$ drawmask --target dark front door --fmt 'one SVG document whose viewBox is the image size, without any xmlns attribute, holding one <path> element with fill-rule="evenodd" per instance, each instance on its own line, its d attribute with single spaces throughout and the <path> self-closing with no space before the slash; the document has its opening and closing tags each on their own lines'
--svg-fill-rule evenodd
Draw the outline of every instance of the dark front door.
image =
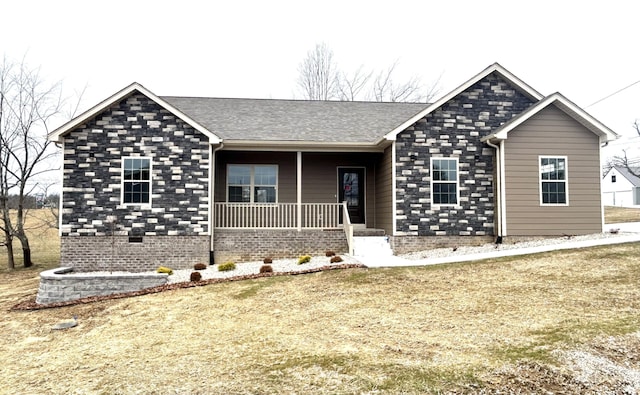
<svg viewBox="0 0 640 395">
<path fill-rule="evenodd" d="M 365 183 L 364 168 L 338 168 L 339 186 L 339 202 L 346 201 L 351 223 L 358 224 L 365 224 L 365 202 L 364 198 L 365 188 Z"/>
</svg>

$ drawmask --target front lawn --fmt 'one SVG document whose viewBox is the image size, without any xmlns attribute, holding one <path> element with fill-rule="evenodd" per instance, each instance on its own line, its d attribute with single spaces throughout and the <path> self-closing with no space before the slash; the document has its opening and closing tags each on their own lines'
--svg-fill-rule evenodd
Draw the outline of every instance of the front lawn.
<svg viewBox="0 0 640 395">
<path fill-rule="evenodd" d="M 396 269 L 352 269 L 286 277 L 274 277 L 169 291 L 163 293 L 32 312 L 8 310 L 19 301 L 36 294 L 38 270 L 22 270 L 0 273 L 0 307 L 2 311 L 0 355 L 3 365 L 0 387 L 17 394 L 97 393 L 101 394 L 134 393 L 246 393 L 417 394 L 453 391 L 468 393 L 504 391 L 508 393 L 579 392 L 617 390 L 622 383 L 616 374 L 629 371 L 639 374 L 640 327 L 639 244 L 626 244 L 471 263 Z M 617 373 L 583 379 L 573 361 L 574 355 L 581 355 L 580 364 L 619 366 Z M 77 314 L 79 326 L 65 331 L 51 331 L 53 325 Z"/>
</svg>

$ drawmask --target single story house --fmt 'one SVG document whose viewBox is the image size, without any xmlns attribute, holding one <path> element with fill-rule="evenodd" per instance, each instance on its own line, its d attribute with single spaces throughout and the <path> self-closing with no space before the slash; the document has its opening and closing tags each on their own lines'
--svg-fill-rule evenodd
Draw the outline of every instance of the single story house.
<svg viewBox="0 0 640 395">
<path fill-rule="evenodd" d="M 496 62 L 431 104 L 249 99 L 158 96 L 138 83 L 133 83 L 52 132 L 48 138 L 60 146 L 63 153 L 60 227 L 62 264 L 78 270 L 149 270 L 161 265 L 184 269 L 198 262 L 244 261 L 322 253 L 327 249 L 342 253 L 353 252 L 354 237 L 382 236 L 396 254 L 442 245 L 476 244 L 509 238 L 602 232 L 603 220 L 600 187 L 600 146 L 618 135 L 559 93 L 544 96 Z"/>
<path fill-rule="evenodd" d="M 640 177 L 636 176 L 625 167 L 621 166 L 614 166 L 606 173 L 602 180 L 602 196 L 603 204 L 607 206 L 631 207 L 640 205 Z M 635 174 L 640 174 L 640 168 L 633 168 Z"/>
</svg>

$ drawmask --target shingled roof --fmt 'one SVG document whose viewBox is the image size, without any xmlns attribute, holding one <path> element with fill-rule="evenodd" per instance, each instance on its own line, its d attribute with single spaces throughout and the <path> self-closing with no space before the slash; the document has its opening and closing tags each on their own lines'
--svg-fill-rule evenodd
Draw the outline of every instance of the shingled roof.
<svg viewBox="0 0 640 395">
<path fill-rule="evenodd" d="M 293 100 L 180 97 L 163 96 L 161 98 L 182 112 L 225 141 L 260 141 L 313 142 L 324 143 L 328 142 L 373 144 L 378 142 L 390 131 L 427 107 L 427 103 L 391 103 Z"/>
</svg>

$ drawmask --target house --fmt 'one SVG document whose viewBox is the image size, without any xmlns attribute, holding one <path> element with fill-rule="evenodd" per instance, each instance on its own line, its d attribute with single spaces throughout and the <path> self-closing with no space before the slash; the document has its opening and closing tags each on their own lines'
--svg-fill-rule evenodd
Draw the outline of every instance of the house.
<svg viewBox="0 0 640 395">
<path fill-rule="evenodd" d="M 49 134 L 49 139 L 62 147 L 63 159 L 60 227 L 62 263 L 77 270 L 149 270 L 161 265 L 187 269 L 196 262 L 240 261 L 321 253 L 329 249 L 342 253 L 353 252 L 354 237 L 383 237 L 396 254 L 434 246 L 476 244 L 509 238 L 602 232 L 603 218 L 600 190 L 600 146 L 618 135 L 557 92 L 545 97 L 496 62 L 432 104 L 203 98 L 158 96 L 135 82 Z"/>
<path fill-rule="evenodd" d="M 629 171 L 626 167 L 620 166 L 614 166 L 606 173 L 602 180 L 602 196 L 603 204 L 609 206 L 630 207 L 640 205 L 640 178 Z M 640 174 L 640 168 L 633 168 L 635 174 Z"/>
</svg>

